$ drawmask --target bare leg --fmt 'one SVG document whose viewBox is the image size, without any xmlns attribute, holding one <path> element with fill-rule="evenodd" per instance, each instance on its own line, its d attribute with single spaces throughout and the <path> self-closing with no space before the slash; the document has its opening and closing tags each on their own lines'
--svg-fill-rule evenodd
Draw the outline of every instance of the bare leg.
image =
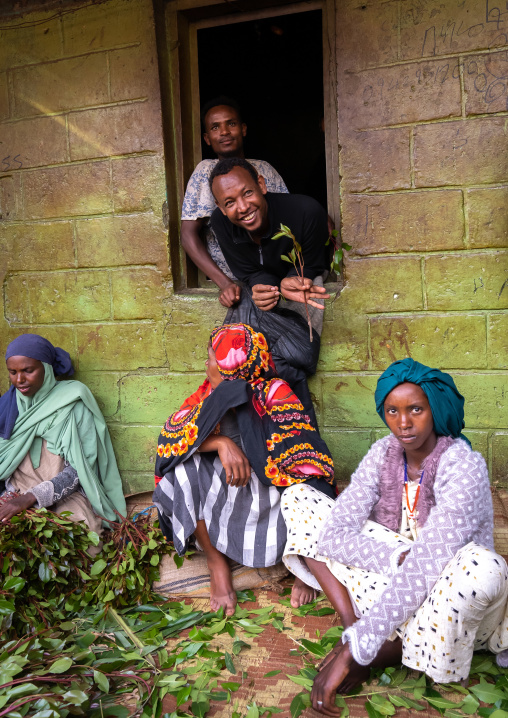
<svg viewBox="0 0 508 718">
<path fill-rule="evenodd" d="M 317 591 L 306 584 L 299 578 L 295 578 L 291 594 L 291 607 L 297 608 L 301 606 L 312 602 L 316 597 Z"/>
<path fill-rule="evenodd" d="M 357 619 L 347 589 L 341 584 L 324 563 L 307 557 L 305 561 L 309 569 L 319 582 L 327 597 L 339 615 L 345 628 L 355 623 Z M 347 675 L 338 686 L 338 690 L 342 693 L 346 693 L 350 691 L 360 683 L 364 682 L 369 676 L 370 668 L 359 665 L 351 659 L 348 669 Z M 372 666 L 377 667 L 383 667 L 399 663 L 401 659 L 401 646 L 400 641 L 391 642 L 387 641 L 381 649 Z M 320 671 L 324 670 L 330 662 L 335 660 L 343 650 L 343 644 L 339 642 L 336 645 L 319 666 Z M 339 661 L 338 673 L 343 672 Z M 398 645 L 394 652 L 394 644 Z"/>
<path fill-rule="evenodd" d="M 224 608 L 225 615 L 230 616 L 234 614 L 237 602 L 237 597 L 232 584 L 232 577 L 230 567 L 226 557 L 221 553 L 211 544 L 206 525 L 204 520 L 198 520 L 194 533 L 197 540 L 205 553 L 210 574 L 210 604 L 213 611 L 217 611 L 220 607 Z"/>
<path fill-rule="evenodd" d="M 324 563 L 311 558 L 305 558 L 304 560 L 307 566 L 319 583 L 323 591 L 341 619 L 345 629 L 353 624 L 357 619 L 347 590 L 336 578 Z M 319 670 L 322 670 L 328 663 L 342 648 L 342 645 L 339 641 L 332 650 L 326 657 L 319 666 Z"/>
<path fill-rule="evenodd" d="M 340 616 L 344 626 L 346 628 L 353 624 L 357 619 L 347 590 L 337 579 L 323 562 L 310 558 L 304 558 L 305 562 L 307 566 L 319 583 L 332 605 Z"/>
<path fill-rule="evenodd" d="M 350 654 L 348 645 L 338 642 L 319 667 L 320 672 L 316 678 L 312 695 L 314 707 L 327 715 L 334 715 L 334 701 L 331 697 L 335 692 L 348 693 L 369 677 L 371 667 L 377 668 L 400 664 L 402 656 L 402 644 L 399 638 L 394 641 L 386 641 L 370 666 L 362 666 L 356 663 Z M 310 558 L 304 558 L 305 562 L 309 569 L 318 581 L 330 602 L 340 617 L 345 628 L 354 624 L 357 620 L 347 589 L 341 584 L 324 563 Z M 322 700 L 322 705 L 318 705 L 317 700 Z"/>
</svg>

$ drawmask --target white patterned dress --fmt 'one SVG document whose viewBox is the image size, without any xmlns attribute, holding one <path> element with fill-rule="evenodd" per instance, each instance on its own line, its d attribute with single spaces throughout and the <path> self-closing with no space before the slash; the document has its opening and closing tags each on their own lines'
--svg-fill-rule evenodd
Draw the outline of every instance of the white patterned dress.
<svg viewBox="0 0 508 718">
<path fill-rule="evenodd" d="M 368 519 L 379 498 L 379 477 L 389 443 L 395 437 L 386 437 L 374 444 L 352 477 L 350 485 L 335 502 L 303 485 L 287 488 L 282 497 L 282 511 L 288 530 L 288 539 L 283 559 L 288 569 L 312 587 L 321 588 L 299 556 L 322 560 L 341 583 L 346 587 L 359 620 L 344 632 L 343 641 L 348 641 L 354 659 L 361 665 L 369 665 L 386 639 L 402 638 L 403 664 L 427 674 L 437 682 L 460 681 L 469 675 L 473 651 L 484 647 L 497 654 L 508 647 L 508 618 L 506 614 L 508 595 L 508 572 L 505 561 L 493 551 L 493 513 L 487 469 L 483 457 L 470 449 L 464 441 L 457 439 L 441 457 L 434 485 L 436 503 L 414 541 Z M 402 566 L 398 566 L 400 555 L 410 549 Z"/>
</svg>

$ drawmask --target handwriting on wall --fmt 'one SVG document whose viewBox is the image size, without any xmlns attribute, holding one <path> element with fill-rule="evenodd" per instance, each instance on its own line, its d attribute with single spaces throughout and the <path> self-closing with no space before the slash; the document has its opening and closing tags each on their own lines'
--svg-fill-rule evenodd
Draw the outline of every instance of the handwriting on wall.
<svg viewBox="0 0 508 718">
<path fill-rule="evenodd" d="M 11 170 L 15 170 L 19 169 L 24 166 L 19 153 L 13 156 L 9 155 L 0 160 L 0 171 L 5 172 Z"/>
<path fill-rule="evenodd" d="M 449 77 L 459 78 L 459 68 L 457 63 L 452 60 L 444 63 L 434 68 L 428 64 L 425 68 L 419 67 L 415 70 L 407 71 L 399 77 L 394 77 L 390 78 L 385 82 L 384 78 L 380 76 L 375 85 L 369 84 L 364 87 L 363 92 L 363 98 L 364 102 L 368 102 L 373 99 L 383 99 L 384 93 L 390 93 L 396 90 L 407 88 L 414 89 L 415 81 L 417 85 L 444 84 Z"/>
<path fill-rule="evenodd" d="M 451 19 L 440 26 L 434 25 L 428 26 L 424 32 L 421 54 L 423 56 L 434 56 L 439 52 L 454 51 L 453 44 L 455 40 L 463 45 L 464 38 L 473 39 L 478 37 L 488 31 L 490 35 L 493 31 L 499 33 L 489 43 L 489 47 L 498 47 L 508 44 L 508 28 L 505 23 L 508 19 L 508 0 L 485 0 L 485 14 L 483 22 L 467 25 L 463 20 Z"/>
<path fill-rule="evenodd" d="M 463 68 L 467 92 L 472 93 L 474 89 L 473 97 L 468 97 L 468 103 L 473 111 L 483 109 L 482 104 L 487 105 L 487 111 L 500 111 L 508 109 L 508 51 L 494 52 L 489 54 L 470 58 L 464 61 Z"/>
<path fill-rule="evenodd" d="M 374 81 L 364 85 L 362 89 L 362 99 L 364 104 L 382 102 L 392 93 L 400 90 L 412 95 L 420 88 L 435 94 L 440 86 L 444 86 L 447 81 L 457 81 L 462 73 L 467 94 L 467 112 L 495 112 L 508 110 L 508 49 L 468 57 L 460 60 L 448 59 L 441 61 L 431 61 L 423 66 L 420 62 L 416 68 L 410 64 L 405 66 L 404 71 L 390 76 L 386 72 Z M 448 96 L 450 90 L 445 90 Z"/>
</svg>

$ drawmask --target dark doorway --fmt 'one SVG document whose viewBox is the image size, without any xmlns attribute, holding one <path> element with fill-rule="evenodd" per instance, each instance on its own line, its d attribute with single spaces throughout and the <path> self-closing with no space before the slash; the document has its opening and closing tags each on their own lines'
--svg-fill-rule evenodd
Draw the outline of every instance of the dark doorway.
<svg viewBox="0 0 508 718">
<path fill-rule="evenodd" d="M 326 184 L 325 139 L 323 127 L 323 81 L 322 14 L 320 9 L 201 29 L 197 32 L 198 44 L 199 83 L 201 105 L 221 94 L 237 99 L 248 127 L 245 148 L 247 158 L 263 159 L 271 163 L 283 177 L 291 193 L 310 194 L 327 207 Z M 212 157 L 209 147 L 203 142 L 203 158 Z"/>
</svg>

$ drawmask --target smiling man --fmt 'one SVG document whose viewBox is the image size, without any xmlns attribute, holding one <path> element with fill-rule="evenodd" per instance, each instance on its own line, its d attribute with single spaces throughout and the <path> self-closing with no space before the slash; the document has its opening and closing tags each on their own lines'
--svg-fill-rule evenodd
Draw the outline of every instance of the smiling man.
<svg viewBox="0 0 508 718">
<path fill-rule="evenodd" d="M 202 112 L 203 138 L 217 155 L 218 160 L 207 159 L 197 165 L 188 183 L 182 208 L 181 223 L 181 240 L 183 248 L 193 261 L 220 289 L 219 300 L 224 307 L 231 307 L 239 301 L 241 290 L 235 280 L 235 276 L 227 265 L 209 222 L 216 205 L 209 186 L 209 177 L 216 164 L 223 159 L 233 157 L 244 158 L 243 142 L 248 128 L 241 118 L 239 107 L 235 101 L 225 97 L 219 97 L 205 105 Z M 264 178 L 269 191 L 277 193 L 287 193 L 287 189 L 281 177 L 269 163 L 259 160 L 249 160 Z"/>
<path fill-rule="evenodd" d="M 210 185 L 218 207 L 212 215 L 211 223 L 226 261 L 238 279 L 252 289 L 252 298 L 257 307 L 265 311 L 273 309 L 279 301 L 279 292 L 287 299 L 298 302 L 304 302 L 304 292 L 308 303 L 322 310 L 324 306 L 314 300 L 328 297 L 324 288 L 313 284 L 313 280 L 324 273 L 328 266 L 328 224 L 326 212 L 316 200 L 302 195 L 278 194 L 268 192 L 265 180 L 248 161 L 238 158 L 224 159 L 216 165 L 210 176 Z M 292 240 L 286 236 L 272 240 L 282 224 L 290 228 L 302 248 L 304 279 L 302 283 L 295 268 L 282 258 L 290 253 L 293 248 Z"/>
</svg>

